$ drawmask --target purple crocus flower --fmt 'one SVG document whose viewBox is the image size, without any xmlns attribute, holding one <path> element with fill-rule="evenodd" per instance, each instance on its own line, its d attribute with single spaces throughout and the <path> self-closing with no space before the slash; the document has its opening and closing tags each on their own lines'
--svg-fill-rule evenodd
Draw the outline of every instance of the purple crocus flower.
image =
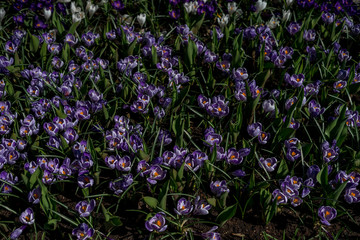
<svg viewBox="0 0 360 240">
<path fill-rule="evenodd" d="M 311 29 L 309 30 L 305 30 L 303 36 L 304 40 L 309 41 L 314 41 L 316 37 L 316 33 L 315 30 Z"/>
<path fill-rule="evenodd" d="M 22 226 L 14 230 L 11 234 L 10 239 L 14 240 L 18 239 L 18 238 L 26 228 L 28 226 L 26 225 L 22 225 Z"/>
<path fill-rule="evenodd" d="M 262 156 L 259 160 L 259 165 L 264 167 L 268 172 L 273 172 L 275 169 L 277 165 L 277 159 L 274 157 L 264 159 Z"/>
<path fill-rule="evenodd" d="M 168 226 L 166 224 L 165 213 L 161 212 L 158 213 L 154 215 L 156 216 L 154 216 L 147 221 L 146 220 L 145 226 L 147 230 L 151 232 L 153 231 L 158 232 L 162 232 L 166 230 Z"/>
<path fill-rule="evenodd" d="M 186 215 L 190 214 L 194 207 L 191 203 L 191 201 L 187 200 L 184 198 L 180 198 L 177 203 L 177 208 L 173 210 L 179 215 Z"/>
<path fill-rule="evenodd" d="M 140 176 L 143 177 L 149 173 L 150 171 L 150 166 L 145 160 L 141 160 L 138 164 L 137 166 L 137 170 L 138 174 L 140 171 Z"/>
<path fill-rule="evenodd" d="M 86 201 L 81 201 L 76 204 L 75 209 L 80 215 L 80 217 L 86 217 L 90 216 L 90 214 L 94 209 L 96 205 L 96 201 L 93 199 L 89 201 L 91 202 L 84 200 Z"/>
<path fill-rule="evenodd" d="M 345 49 L 341 49 L 338 54 L 338 58 L 340 62 L 348 61 L 352 58 L 351 57 L 348 50 Z"/>
<path fill-rule="evenodd" d="M 321 17 L 323 21 L 327 24 L 331 24 L 334 20 L 335 18 L 335 14 L 327 12 L 325 13 L 323 13 Z"/>
<path fill-rule="evenodd" d="M 217 61 L 218 57 L 215 53 L 211 52 L 209 49 L 205 51 L 204 58 L 204 62 L 207 63 L 211 63 Z"/>
<path fill-rule="evenodd" d="M 285 77 L 284 78 L 287 83 L 292 86 L 296 88 L 303 86 L 303 83 L 305 79 L 305 76 L 302 74 L 295 75 L 295 74 L 291 76 L 287 73 L 285 73 Z"/>
<path fill-rule="evenodd" d="M 36 204 L 40 203 L 41 191 L 41 189 L 40 188 L 36 188 L 32 190 L 31 190 L 28 195 L 28 201 L 31 203 Z"/>
<path fill-rule="evenodd" d="M 256 137 L 261 133 L 262 129 L 262 124 L 257 122 L 249 125 L 248 124 L 247 130 L 248 134 L 252 137 Z"/>
<path fill-rule="evenodd" d="M 114 194 L 118 195 L 125 191 L 133 182 L 133 175 L 131 174 L 126 174 L 128 175 L 123 175 L 123 176 L 119 178 L 114 181 L 112 181 L 109 183 L 109 187 L 113 192 L 114 190 Z"/>
<path fill-rule="evenodd" d="M 234 68 L 232 72 L 232 76 L 235 81 L 242 81 L 247 79 L 248 77 L 248 73 L 246 68 L 240 68 L 236 69 Z"/>
<path fill-rule="evenodd" d="M 295 196 L 291 198 L 290 201 L 292 206 L 296 207 L 300 205 L 303 201 L 299 196 Z"/>
<path fill-rule="evenodd" d="M 16 52 L 18 48 L 18 45 L 11 41 L 7 41 L 5 44 L 5 49 L 8 53 L 12 53 L 12 54 Z"/>
<path fill-rule="evenodd" d="M 213 227 L 208 231 L 206 233 L 202 233 L 201 236 L 204 238 L 202 239 L 211 240 L 221 240 L 221 238 L 220 233 L 215 232 L 213 232 L 219 228 L 216 226 L 215 226 Z"/>
<path fill-rule="evenodd" d="M 92 237 L 94 233 L 94 229 L 90 228 L 86 223 L 81 223 L 79 226 L 72 230 L 72 235 L 76 236 L 78 240 L 84 240 Z"/>
<path fill-rule="evenodd" d="M 90 175 L 86 174 L 83 174 L 79 175 L 77 179 L 78 185 L 81 188 L 89 188 L 89 187 L 93 186 L 94 182 L 94 180 Z"/>
<path fill-rule="evenodd" d="M 298 32 L 298 30 L 299 32 L 301 27 L 299 23 L 295 22 L 291 22 L 287 28 L 288 32 L 292 35 L 294 35 Z"/>
<path fill-rule="evenodd" d="M 175 20 L 179 18 L 180 16 L 180 10 L 178 9 L 173 10 L 169 11 L 169 16 L 173 19 Z"/>
<path fill-rule="evenodd" d="M 298 145 L 299 142 L 300 144 L 300 140 L 296 138 L 292 138 L 288 140 L 285 140 L 285 144 L 286 148 L 295 147 Z"/>
<path fill-rule="evenodd" d="M 117 170 L 126 172 L 131 170 L 131 160 L 129 156 L 124 156 L 123 158 L 119 157 L 118 160 L 117 160 L 115 165 Z"/>
<path fill-rule="evenodd" d="M 267 143 L 270 138 L 270 133 L 262 132 L 260 132 L 258 136 L 258 140 L 260 144 L 267 144 Z"/>
<path fill-rule="evenodd" d="M 344 197 L 346 202 L 350 204 L 352 203 L 356 203 L 360 202 L 360 194 L 359 190 L 358 190 L 355 188 L 350 188 L 345 191 Z"/>
<path fill-rule="evenodd" d="M 162 169 L 160 166 L 156 165 L 152 166 L 150 168 L 149 178 L 148 176 L 147 181 L 151 184 L 156 184 L 158 180 L 163 180 L 166 176 L 167 171 Z"/>
<path fill-rule="evenodd" d="M 43 22 L 38 16 L 39 15 L 35 15 L 34 20 L 34 28 L 37 29 L 45 29 L 49 26 Z"/>
<path fill-rule="evenodd" d="M 194 209 L 193 214 L 198 215 L 206 215 L 208 214 L 210 209 L 211 209 L 211 205 L 209 204 L 204 200 L 200 200 L 200 198 L 198 195 L 195 200 Z"/>
<path fill-rule="evenodd" d="M 288 200 L 287 196 L 279 189 L 275 189 L 277 190 L 274 190 L 272 194 L 274 198 L 274 201 L 276 201 L 277 205 L 282 204 L 286 204 Z"/>
<path fill-rule="evenodd" d="M 82 34 L 81 40 L 82 40 L 84 44 L 88 47 L 90 47 L 95 43 L 95 39 L 99 38 L 99 34 L 95 34 L 91 32 L 87 32 L 87 33 Z"/>
<path fill-rule="evenodd" d="M 325 109 L 326 108 L 321 108 L 321 105 L 313 99 L 309 102 L 308 107 L 311 117 L 318 117 L 320 115 L 324 113 Z"/>
<path fill-rule="evenodd" d="M 318 216 L 320 217 L 321 223 L 326 224 L 324 225 L 330 226 L 331 224 L 330 225 L 329 221 L 335 218 L 337 214 L 337 212 L 335 208 L 328 206 L 321 206 L 318 211 Z"/>
<path fill-rule="evenodd" d="M 332 161 L 336 161 L 339 155 L 339 151 L 340 151 L 339 147 L 336 146 L 336 140 L 333 140 L 331 147 L 329 143 L 330 142 L 325 141 L 322 145 L 322 153 L 324 162 L 327 163 Z"/>
<path fill-rule="evenodd" d="M 301 154 L 300 150 L 295 147 L 292 147 L 288 149 L 286 155 L 286 159 L 293 162 L 299 158 L 300 156 L 301 158 Z"/>
<path fill-rule="evenodd" d="M 216 182 L 212 181 L 210 184 L 210 188 L 213 194 L 214 194 L 218 197 L 220 197 L 223 193 L 228 192 L 229 192 L 229 189 L 227 187 L 226 181 L 224 180 L 220 181 L 214 181 Z"/>
<path fill-rule="evenodd" d="M 35 220 L 34 216 L 34 212 L 33 212 L 32 208 L 28 208 L 23 212 L 22 212 L 19 218 L 20 222 L 24 224 L 29 225 L 34 224 Z"/>
</svg>

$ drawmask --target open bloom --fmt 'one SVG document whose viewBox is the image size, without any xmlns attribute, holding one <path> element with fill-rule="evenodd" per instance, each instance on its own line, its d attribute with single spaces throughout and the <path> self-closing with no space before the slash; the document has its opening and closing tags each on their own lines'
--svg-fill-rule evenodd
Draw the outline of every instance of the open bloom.
<svg viewBox="0 0 360 240">
<path fill-rule="evenodd" d="M 195 200 L 195 204 L 193 213 L 196 215 L 206 215 L 208 214 L 211 207 L 210 203 L 209 205 L 205 200 L 200 200 L 200 198 L 198 195 Z"/>
<path fill-rule="evenodd" d="M 94 233 L 94 229 L 90 228 L 86 223 L 81 223 L 83 224 L 78 225 L 78 227 L 74 229 L 73 228 L 72 235 L 74 235 L 80 240 L 84 240 L 92 237 Z"/>
<path fill-rule="evenodd" d="M 173 210 L 179 215 L 188 215 L 193 209 L 194 208 L 190 201 L 185 199 L 186 198 L 180 198 L 178 201 L 177 205 L 177 209 Z"/>
<path fill-rule="evenodd" d="M 165 213 L 161 212 L 158 213 L 154 215 L 156 216 L 154 216 L 147 221 L 146 220 L 145 226 L 148 231 L 153 232 L 151 231 L 161 232 L 165 231 L 167 228 L 165 216 Z"/>
<path fill-rule="evenodd" d="M 90 216 L 90 214 L 94 209 L 96 205 L 96 201 L 93 199 L 89 201 L 81 201 L 76 204 L 75 208 L 78 212 L 80 215 L 80 217 L 86 217 Z"/>
<path fill-rule="evenodd" d="M 337 214 L 337 213 L 336 209 L 329 206 L 321 206 L 318 211 L 318 215 L 320 218 L 322 223 L 329 226 L 330 225 L 329 221 L 335 218 Z"/>
<path fill-rule="evenodd" d="M 265 158 L 267 159 L 261 158 L 259 160 L 259 165 L 263 166 L 268 172 L 270 172 L 274 171 L 277 165 L 277 159 L 274 157 L 270 157 L 272 158 Z"/>
<path fill-rule="evenodd" d="M 28 225 L 30 225 L 34 223 L 35 222 L 34 213 L 32 209 L 33 208 L 28 208 L 23 212 L 22 212 L 19 218 L 21 223 Z"/>
</svg>

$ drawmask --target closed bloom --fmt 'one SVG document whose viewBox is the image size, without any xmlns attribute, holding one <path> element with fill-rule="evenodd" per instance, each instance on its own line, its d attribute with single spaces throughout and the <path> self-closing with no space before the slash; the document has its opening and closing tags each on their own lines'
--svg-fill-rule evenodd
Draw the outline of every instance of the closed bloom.
<svg viewBox="0 0 360 240">
<path fill-rule="evenodd" d="M 285 22 L 290 20 L 291 16 L 291 11 L 289 10 L 284 10 L 282 11 L 283 15 L 282 20 L 283 21 Z"/>
<path fill-rule="evenodd" d="M 321 206 L 318 211 L 318 216 L 320 217 L 321 223 L 325 224 L 325 225 L 329 226 L 332 225 L 328 222 L 330 221 L 336 217 L 337 213 L 336 209 L 329 206 Z"/>
<path fill-rule="evenodd" d="M 287 28 L 288 32 L 292 35 L 294 35 L 298 32 L 299 32 L 301 27 L 299 23 L 295 22 L 292 22 L 292 24 L 291 22 Z"/>
<path fill-rule="evenodd" d="M 10 238 L 11 239 L 13 240 L 18 239 L 18 238 L 26 228 L 28 226 L 26 225 L 22 225 L 22 226 L 14 230 L 11 235 Z"/>
<path fill-rule="evenodd" d="M 156 216 L 154 216 L 147 221 L 146 220 L 145 226 L 148 231 L 153 232 L 151 231 L 161 232 L 165 231 L 167 228 L 165 216 L 166 216 L 165 213 L 161 212 L 158 213 L 154 215 Z"/>
<path fill-rule="evenodd" d="M 309 41 L 314 41 L 316 37 L 316 33 L 315 30 L 311 29 L 309 30 L 305 30 L 303 36 L 304 40 Z"/>
<path fill-rule="evenodd" d="M 262 129 L 262 124 L 260 123 L 255 123 L 248 125 L 247 130 L 248 134 L 252 137 L 256 137 L 261 133 Z"/>
<path fill-rule="evenodd" d="M 267 2 L 260 0 L 258 0 L 255 5 L 256 12 L 260 12 L 266 8 L 267 4 Z"/>
<path fill-rule="evenodd" d="M 220 197 L 223 193 L 228 192 L 229 192 L 229 189 L 227 187 L 226 181 L 224 180 L 220 181 L 212 181 L 210 185 L 210 188 L 212 192 L 213 193 L 218 197 Z"/>
<path fill-rule="evenodd" d="M 28 225 L 30 225 L 34 223 L 35 222 L 34 213 L 32 209 L 33 208 L 28 208 L 23 212 L 22 212 L 19 218 L 21 223 Z"/>
<path fill-rule="evenodd" d="M 309 102 L 308 107 L 310 114 L 313 117 L 317 117 L 323 113 L 324 113 L 325 109 L 326 108 L 321 108 L 321 105 L 313 99 Z"/>
<path fill-rule="evenodd" d="M 76 204 L 75 209 L 80 215 L 80 217 L 86 217 L 90 216 L 90 214 L 94 209 L 96 205 L 96 201 L 93 199 L 89 201 L 81 201 Z"/>
<path fill-rule="evenodd" d="M 92 237 L 94 233 L 94 229 L 90 228 L 86 223 L 81 223 L 77 228 L 73 229 L 72 234 L 72 235 L 76 236 L 78 240 L 84 240 Z"/>
<path fill-rule="evenodd" d="M 179 215 L 188 215 L 192 211 L 194 207 L 191 203 L 191 201 L 187 200 L 184 198 L 180 198 L 178 201 L 177 205 L 177 209 L 173 210 Z"/>
<path fill-rule="evenodd" d="M 269 100 L 265 100 L 262 105 L 264 112 L 271 112 L 275 111 L 275 101 L 272 99 L 267 99 Z"/>
<path fill-rule="evenodd" d="M 146 14 L 144 13 L 140 13 L 142 14 L 139 14 L 136 18 L 141 27 L 143 27 L 144 23 L 145 25 L 146 19 Z"/>
</svg>

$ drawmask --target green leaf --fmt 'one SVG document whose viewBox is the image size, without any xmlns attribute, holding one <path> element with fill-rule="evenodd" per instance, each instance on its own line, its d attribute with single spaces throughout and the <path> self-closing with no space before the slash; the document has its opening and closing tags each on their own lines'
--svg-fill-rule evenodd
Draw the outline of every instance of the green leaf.
<svg viewBox="0 0 360 240">
<path fill-rule="evenodd" d="M 31 175 L 29 183 L 30 183 L 29 187 L 31 188 L 29 189 L 33 189 L 34 185 L 37 181 L 37 179 L 38 179 L 41 172 L 41 171 L 40 167 L 38 167 L 35 172 Z"/>
<path fill-rule="evenodd" d="M 39 39 L 35 36 L 31 34 L 29 35 L 31 35 L 30 42 L 30 51 L 35 52 L 38 50 L 39 46 Z"/>
<path fill-rule="evenodd" d="M 80 21 L 78 22 L 73 23 L 69 30 L 70 35 L 71 34 L 74 34 L 78 25 L 80 24 Z"/>
<path fill-rule="evenodd" d="M 169 190 L 170 180 L 168 180 L 163 186 L 159 194 L 159 201 L 160 199 L 159 207 L 162 209 L 166 210 L 166 206 L 168 190 Z"/>
<path fill-rule="evenodd" d="M 225 209 L 217 216 L 216 221 L 222 225 L 227 221 L 233 217 L 236 213 L 237 208 L 237 204 L 233 204 L 235 205 L 230 206 Z"/>
<path fill-rule="evenodd" d="M 203 13 L 199 21 L 198 20 L 194 26 L 193 26 L 191 30 L 193 33 L 194 34 L 196 35 L 201 26 L 202 25 L 205 18 L 205 13 Z"/>
<path fill-rule="evenodd" d="M 150 207 L 155 209 L 158 205 L 158 201 L 157 199 L 152 197 L 147 196 L 143 198 L 147 205 L 151 206 Z"/>
<path fill-rule="evenodd" d="M 216 198 L 208 198 L 207 201 L 211 206 L 215 207 L 216 205 Z"/>
<path fill-rule="evenodd" d="M 155 66 L 158 62 L 158 57 L 156 49 L 153 45 L 151 50 L 152 54 L 152 62 Z"/>
<path fill-rule="evenodd" d="M 317 174 L 316 178 L 317 180 L 323 187 L 327 187 L 328 185 L 328 166 L 326 165 L 324 165 L 320 172 Z"/>
<path fill-rule="evenodd" d="M 113 225 L 118 227 L 123 225 L 122 220 L 121 222 L 120 217 L 116 216 L 112 216 L 111 218 L 110 216 L 110 223 Z"/>
<path fill-rule="evenodd" d="M 110 215 L 108 211 L 102 203 L 101 205 L 102 211 L 104 215 L 106 223 L 107 222 L 110 220 Z"/>
<path fill-rule="evenodd" d="M 334 200 L 332 200 L 332 205 L 335 205 L 338 199 L 345 188 L 348 182 L 349 181 L 346 181 L 342 183 L 334 190 L 336 191 L 333 191 L 330 197 L 330 198 Z"/>
<path fill-rule="evenodd" d="M 289 171 L 286 161 L 283 159 L 282 159 L 278 168 L 276 176 L 278 178 L 283 178 L 287 175 Z"/>
</svg>

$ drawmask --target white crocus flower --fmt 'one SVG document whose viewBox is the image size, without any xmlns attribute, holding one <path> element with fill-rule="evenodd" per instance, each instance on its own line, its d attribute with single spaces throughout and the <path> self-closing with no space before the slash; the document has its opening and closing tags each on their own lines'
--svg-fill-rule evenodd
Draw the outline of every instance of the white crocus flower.
<svg viewBox="0 0 360 240">
<path fill-rule="evenodd" d="M 0 8 L 0 25 L 5 16 L 6 12 L 4 8 Z"/>
<path fill-rule="evenodd" d="M 98 8 L 98 6 L 94 4 L 91 3 L 91 1 L 87 1 L 86 11 L 88 12 L 89 16 L 89 18 L 91 18 L 97 10 Z"/>
<path fill-rule="evenodd" d="M 52 13 L 50 9 L 43 8 L 43 13 L 46 20 L 49 20 L 51 16 Z"/>
<path fill-rule="evenodd" d="M 76 7 L 75 2 L 71 2 L 71 6 L 70 6 L 72 14 L 78 13 L 81 12 L 81 8 L 80 7 Z"/>
<path fill-rule="evenodd" d="M 144 13 L 142 13 L 138 15 L 137 18 L 138 23 L 141 25 L 142 28 L 144 24 L 145 24 L 146 20 L 146 14 Z"/>
<path fill-rule="evenodd" d="M 186 12 L 189 14 L 193 12 L 194 10 L 194 2 L 186 2 L 185 4 L 184 2 L 184 7 Z"/>
<path fill-rule="evenodd" d="M 235 11 L 236 13 L 237 7 L 237 3 L 235 2 L 229 2 L 227 6 L 229 14 L 232 15 Z"/>
<path fill-rule="evenodd" d="M 227 13 L 226 15 L 222 15 L 224 16 L 218 18 L 217 20 L 220 27 L 223 28 L 228 24 L 229 20 L 229 16 Z"/>
<path fill-rule="evenodd" d="M 260 12 L 266 8 L 267 4 L 267 2 L 260 0 L 258 0 L 255 5 L 256 11 L 257 13 Z"/>
<path fill-rule="evenodd" d="M 122 23 L 123 21 L 126 25 L 130 25 L 132 23 L 133 19 L 134 18 L 126 14 L 123 15 L 121 15 L 121 18 L 120 16 Z"/>
<path fill-rule="evenodd" d="M 293 4 L 294 0 L 286 0 L 286 4 L 287 6 L 291 6 Z"/>
<path fill-rule="evenodd" d="M 72 19 L 73 23 L 78 22 L 79 22 L 83 19 L 85 18 L 85 13 L 81 11 L 73 14 L 72 15 Z"/>
<path fill-rule="evenodd" d="M 289 10 L 283 10 L 283 14 L 282 21 L 285 22 L 290 20 L 291 16 L 291 11 Z"/>
<path fill-rule="evenodd" d="M 270 29 L 272 29 L 276 28 L 279 24 L 279 20 L 275 17 L 273 16 L 267 24 Z"/>
</svg>

